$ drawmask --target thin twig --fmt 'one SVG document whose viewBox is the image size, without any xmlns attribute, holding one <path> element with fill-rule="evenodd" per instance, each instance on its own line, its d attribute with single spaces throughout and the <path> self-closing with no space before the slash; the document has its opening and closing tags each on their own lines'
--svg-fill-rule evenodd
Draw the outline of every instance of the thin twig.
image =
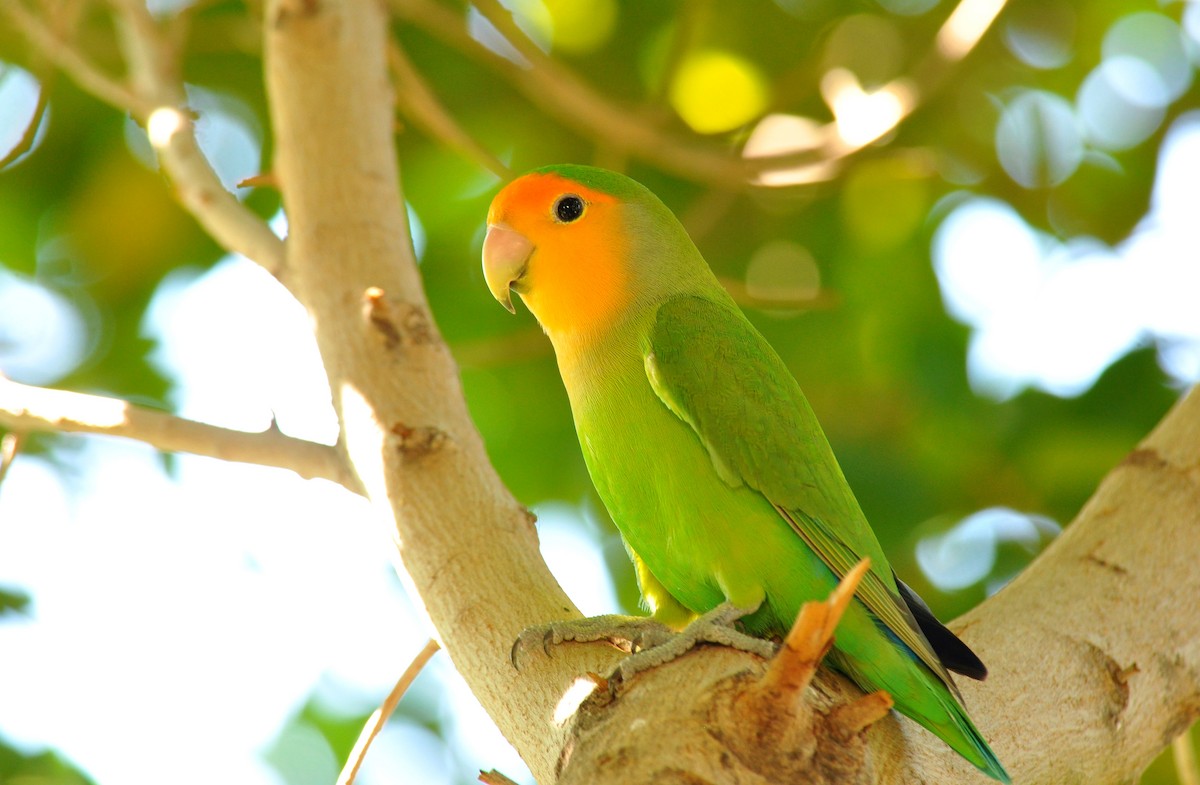
<svg viewBox="0 0 1200 785">
<path fill-rule="evenodd" d="M 9 431 L 0 441 L 0 485 L 4 482 L 11 467 L 24 442 L 25 434 L 20 431 Z"/>
<path fill-rule="evenodd" d="M 442 105 L 398 44 L 393 39 L 388 45 L 388 60 L 396 85 L 401 111 L 426 133 L 465 155 L 503 180 L 508 180 L 512 175 L 511 170 L 462 128 Z"/>
<path fill-rule="evenodd" d="M 225 190 L 196 141 L 193 119 L 181 108 L 184 94 L 178 80 L 169 84 L 160 43 L 148 40 L 148 36 L 158 36 L 156 25 L 138 2 L 121 2 L 126 54 L 138 90 L 132 90 L 105 72 L 52 30 L 17 0 L 0 0 L 0 8 L 34 49 L 87 92 L 123 112 L 128 112 L 145 126 L 156 112 L 172 113 L 176 122 L 172 132 L 152 141 L 183 205 L 222 247 L 250 258 L 277 277 L 284 265 L 283 243 L 261 219 Z"/>
<path fill-rule="evenodd" d="M 1172 755 L 1180 785 L 1200 785 L 1200 771 L 1190 728 L 1174 739 L 1172 743 Z"/>
<path fill-rule="evenodd" d="M 530 100 L 548 114 L 592 139 L 636 153 L 639 157 L 682 176 L 732 187 L 744 186 L 743 163 L 717 145 L 665 132 L 644 121 L 638 114 L 605 98 L 559 63 L 541 53 L 529 68 L 518 66 L 481 45 L 468 34 L 463 20 L 450 9 L 430 0 L 391 0 L 391 7 L 398 17 L 419 26 L 465 54 L 480 60 L 507 78 Z"/>
<path fill-rule="evenodd" d="M 178 106 L 187 99 L 174 62 L 167 49 L 166 38 L 145 4 L 136 0 L 108 0 L 113 9 L 122 52 L 125 57 L 127 70 L 135 91 L 146 98 L 156 106 Z"/>
<path fill-rule="evenodd" d="M 197 142 L 193 117 L 184 107 L 186 96 L 179 75 L 178 61 L 167 41 L 167 34 L 160 29 L 143 2 L 136 0 L 113 0 L 122 45 L 131 75 L 140 93 L 148 97 L 159 117 L 167 119 L 165 132 L 156 132 L 151 113 L 138 118 L 148 126 L 152 143 L 175 187 L 177 198 L 219 244 L 258 263 L 274 276 L 279 277 L 285 265 L 284 245 L 262 219 L 244 206 L 223 186 Z"/>
<path fill-rule="evenodd" d="M 38 82 L 38 98 L 31 117 L 27 124 L 25 129 L 20 138 L 12 148 L 0 158 L 0 170 L 19 158 L 31 149 L 37 137 L 37 133 L 43 120 L 48 103 L 47 96 L 48 90 L 45 84 Z"/>
<path fill-rule="evenodd" d="M 926 56 L 911 70 L 911 75 L 894 79 L 877 91 L 905 97 L 888 127 L 879 129 L 875 136 L 862 142 L 849 143 L 836 132 L 836 121 L 818 129 L 813 133 L 826 141 L 819 146 L 747 159 L 750 177 L 759 180 L 772 173 L 790 169 L 812 167 L 807 175 L 809 183 L 828 179 L 838 172 L 837 168 L 824 166 L 847 159 L 894 130 L 939 91 L 946 82 L 953 66 L 965 59 L 992 26 L 1007 0 L 960 0 L 937 34 L 935 45 L 928 48 Z"/>
<path fill-rule="evenodd" d="M 16 430 L 106 434 L 140 441 L 167 452 L 182 452 L 228 460 L 288 469 L 306 478 L 324 478 L 358 493 L 362 492 L 356 480 L 348 470 L 338 450 L 334 447 L 288 436 L 273 427 L 257 434 L 224 428 L 141 407 L 120 399 L 30 386 L 0 377 L 0 425 Z"/>
<path fill-rule="evenodd" d="M 58 37 L 38 17 L 27 10 L 20 0 L 0 0 L 0 8 L 29 43 L 49 62 L 65 73 L 82 89 L 110 105 L 139 117 L 147 117 L 156 107 L 104 72 L 67 42 Z"/>
<path fill-rule="evenodd" d="M 836 132 L 836 123 L 829 123 L 816 135 L 824 143 L 810 148 L 745 159 L 720 146 L 660 129 L 643 116 L 604 97 L 566 67 L 541 51 L 514 22 L 511 13 L 496 0 L 475 0 L 474 4 L 529 64 L 524 68 L 492 52 L 470 36 L 461 17 L 450 9 L 432 0 L 389 0 L 396 15 L 416 25 L 508 78 L 527 98 L 561 122 L 596 140 L 615 159 L 624 150 L 675 174 L 697 181 L 727 187 L 743 187 L 760 182 L 764 175 L 783 170 L 809 168 L 803 175 L 807 184 L 835 176 L 837 168 L 817 165 L 840 161 L 856 153 L 906 119 L 944 80 L 948 66 L 965 58 L 992 23 L 1004 0 L 988 0 L 990 13 L 980 17 L 957 49 L 938 48 L 917 70 L 915 79 L 899 79 L 882 89 L 905 92 L 909 100 L 887 128 L 867 142 L 848 144 Z M 972 10 L 983 4 L 984 0 L 962 0 L 950 16 L 962 18 L 961 8 Z"/>
<path fill-rule="evenodd" d="M 711 0 L 694 0 L 681 6 L 680 11 L 674 22 L 674 28 L 665 61 L 639 113 L 646 124 L 660 129 L 674 114 L 665 101 L 679 68 L 693 44 L 696 33 L 711 10 Z M 629 150 L 622 139 L 596 137 L 595 165 L 624 173 L 628 166 Z M 733 193 L 724 189 L 718 189 L 724 193 Z"/>
<path fill-rule="evenodd" d="M 518 785 L 515 781 L 495 769 L 487 771 L 479 771 L 478 781 L 484 785 Z"/>
<path fill-rule="evenodd" d="M 284 247 L 265 222 L 226 191 L 197 144 L 194 132 L 194 121 L 183 105 L 185 97 L 171 61 L 164 52 L 163 34 L 141 3 L 121 1 L 117 18 L 132 77 L 138 89 L 131 89 L 107 74 L 78 51 L 72 42 L 56 35 L 44 22 L 25 8 L 19 0 L 0 0 L 0 7 L 30 44 L 45 58 L 93 96 L 133 116 L 144 125 L 150 125 L 153 116 L 170 119 L 169 132 L 152 138 L 162 164 L 174 183 L 178 199 L 221 246 L 252 259 L 277 277 L 284 267 Z"/>
<path fill-rule="evenodd" d="M 693 0 L 682 6 L 674 23 L 675 27 L 664 64 L 650 97 L 655 104 L 660 104 L 667 98 L 679 68 L 692 47 L 699 32 L 710 15 L 712 8 L 712 0 Z"/>
<path fill-rule="evenodd" d="M 471 4 L 490 22 L 513 47 L 516 51 L 530 63 L 538 63 L 543 65 L 552 60 L 543 51 L 518 25 L 511 11 L 503 6 L 498 0 L 471 0 Z"/>
<path fill-rule="evenodd" d="M 437 641 L 430 639 L 411 662 L 381 706 L 373 712 L 365 724 L 337 780 L 335 785 L 352 785 L 364 760 L 370 745 L 394 712 L 398 704 L 407 690 L 429 660 L 439 648 Z"/>
</svg>

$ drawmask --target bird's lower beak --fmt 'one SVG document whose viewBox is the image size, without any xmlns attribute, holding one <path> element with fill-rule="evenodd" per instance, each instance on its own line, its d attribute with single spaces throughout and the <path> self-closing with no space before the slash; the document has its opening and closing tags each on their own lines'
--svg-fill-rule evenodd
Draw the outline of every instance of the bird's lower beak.
<svg viewBox="0 0 1200 785">
<path fill-rule="evenodd" d="M 503 224 L 489 224 L 482 254 L 484 275 L 493 297 L 511 312 L 516 313 L 511 301 L 510 288 L 525 274 L 527 262 L 534 249 L 532 242 L 522 234 Z"/>
</svg>

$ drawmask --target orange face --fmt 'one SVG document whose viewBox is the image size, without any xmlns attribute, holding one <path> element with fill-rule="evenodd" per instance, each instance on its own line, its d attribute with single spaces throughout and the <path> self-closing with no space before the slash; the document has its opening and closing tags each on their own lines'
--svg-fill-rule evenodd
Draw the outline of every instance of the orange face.
<svg viewBox="0 0 1200 785">
<path fill-rule="evenodd" d="M 627 279 L 622 262 L 626 246 L 619 218 L 619 201 L 614 197 L 552 173 L 533 173 L 513 181 L 496 196 L 488 213 L 488 235 L 483 251 L 485 275 L 494 297 L 511 308 L 508 298 L 509 287 L 520 294 L 528 307 L 552 338 L 585 335 L 608 323 L 627 300 Z"/>
</svg>

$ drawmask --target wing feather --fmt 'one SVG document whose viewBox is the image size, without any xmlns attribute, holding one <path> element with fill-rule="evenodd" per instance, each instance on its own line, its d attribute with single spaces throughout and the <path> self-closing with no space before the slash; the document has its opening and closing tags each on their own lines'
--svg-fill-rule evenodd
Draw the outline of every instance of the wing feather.
<svg viewBox="0 0 1200 785">
<path fill-rule="evenodd" d="M 734 305 L 693 295 L 669 300 L 659 307 L 643 353 L 648 381 L 664 405 L 693 429 L 710 455 L 719 476 L 731 486 L 746 485 L 762 494 L 797 535 L 841 578 L 865 555 L 871 558 L 872 565 L 857 593 L 867 608 L 957 694 L 952 680 L 902 597 L 883 551 L 849 488 L 806 398 L 781 359 Z"/>
</svg>

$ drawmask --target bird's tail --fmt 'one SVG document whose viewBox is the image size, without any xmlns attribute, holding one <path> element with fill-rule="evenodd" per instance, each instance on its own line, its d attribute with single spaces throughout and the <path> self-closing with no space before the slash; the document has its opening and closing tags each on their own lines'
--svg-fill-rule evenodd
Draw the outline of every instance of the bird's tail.
<svg viewBox="0 0 1200 785">
<path fill-rule="evenodd" d="M 901 645 L 876 651 L 878 656 L 868 660 L 850 658 L 835 648 L 829 655 L 828 663 L 847 674 L 867 692 L 882 688 L 892 696 L 896 710 L 922 725 L 986 775 L 1006 785 L 1011 784 L 1011 779 L 995 754 L 967 714 L 966 710 L 945 682 Z"/>
<path fill-rule="evenodd" d="M 906 707 L 896 706 L 900 710 L 927 728 L 942 739 L 952 748 L 988 776 L 1006 785 L 1011 784 L 1011 779 L 997 757 L 958 701 L 940 682 L 933 686 L 939 697 L 937 709 L 929 713 L 936 716 L 927 716 L 925 712 L 909 711 Z"/>
</svg>

